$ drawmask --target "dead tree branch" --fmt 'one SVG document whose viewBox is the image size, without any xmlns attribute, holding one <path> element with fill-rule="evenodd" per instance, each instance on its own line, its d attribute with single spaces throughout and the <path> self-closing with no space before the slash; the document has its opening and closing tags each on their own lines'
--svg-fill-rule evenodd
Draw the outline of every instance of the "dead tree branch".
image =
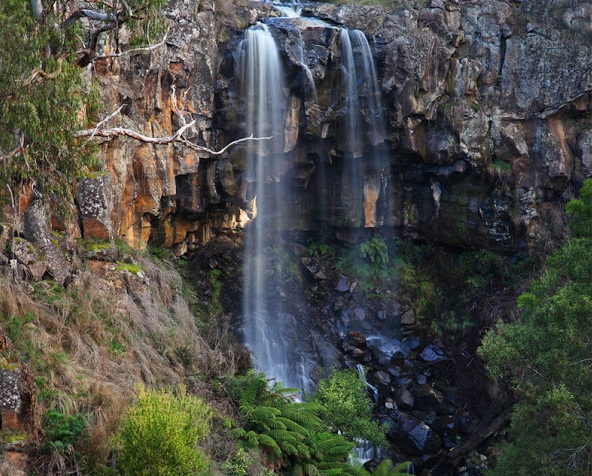
<svg viewBox="0 0 592 476">
<path fill-rule="evenodd" d="M 88 18 L 92 20 L 103 22 L 113 22 L 117 20 L 117 15 L 110 13 L 96 12 L 98 11 L 87 9 L 79 9 L 70 15 L 65 21 L 60 24 L 60 28 L 66 27 L 82 18 Z"/>
<path fill-rule="evenodd" d="M 101 129 L 101 126 L 120 113 L 124 106 L 120 106 L 116 111 L 112 113 L 101 121 L 92 129 L 81 130 L 74 133 L 74 137 L 88 137 L 87 142 L 96 137 L 101 137 L 110 138 L 122 136 L 126 136 L 144 143 L 159 145 L 164 145 L 178 142 L 195 151 L 202 152 L 206 152 L 212 155 L 220 155 L 227 151 L 231 147 L 244 142 L 253 141 L 270 140 L 273 136 L 265 137 L 256 137 L 252 134 L 248 137 L 238 139 L 231 142 L 221 149 L 217 151 L 206 147 L 198 145 L 192 142 L 184 136 L 187 130 L 194 126 L 196 122 L 195 120 L 188 122 L 185 116 L 185 105 L 188 90 L 184 91 L 181 107 L 177 104 L 176 87 L 172 87 L 171 101 L 174 109 L 181 122 L 182 125 L 173 135 L 161 137 L 152 137 L 127 128 L 119 127 L 105 129 Z"/>
</svg>

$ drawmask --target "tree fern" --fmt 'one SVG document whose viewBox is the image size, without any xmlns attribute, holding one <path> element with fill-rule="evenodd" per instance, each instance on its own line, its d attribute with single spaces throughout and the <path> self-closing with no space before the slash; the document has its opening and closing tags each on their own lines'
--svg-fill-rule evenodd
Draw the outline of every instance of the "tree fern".
<svg viewBox="0 0 592 476">
<path fill-rule="evenodd" d="M 388 459 L 385 459 L 378 465 L 373 473 L 372 472 L 373 476 L 393 476 L 404 475 L 408 474 L 408 471 L 412 464 L 411 462 L 404 462 L 397 465 L 393 467 L 392 461 Z"/>
<path fill-rule="evenodd" d="M 336 462 L 322 463 L 322 462 L 317 465 L 322 474 L 326 476 L 333 475 L 356 476 L 366 476 L 368 473 L 361 468 L 357 468 L 354 466 L 346 462 Z"/>
<path fill-rule="evenodd" d="M 316 458 L 321 462 L 332 461 L 346 460 L 355 444 L 347 440 L 341 435 L 324 432 L 316 435 L 311 439 L 311 444 Z"/>
<path fill-rule="evenodd" d="M 273 438 L 266 434 L 262 433 L 257 435 L 257 439 L 259 443 L 259 445 L 263 447 L 268 451 L 278 456 L 281 455 L 281 449 L 277 442 Z"/>
<path fill-rule="evenodd" d="M 286 429 L 300 434 L 304 436 L 308 436 L 310 434 L 309 430 L 295 421 L 289 418 L 283 416 L 285 412 L 282 410 L 282 416 L 276 417 L 276 421 L 280 422 L 284 425 Z"/>
</svg>

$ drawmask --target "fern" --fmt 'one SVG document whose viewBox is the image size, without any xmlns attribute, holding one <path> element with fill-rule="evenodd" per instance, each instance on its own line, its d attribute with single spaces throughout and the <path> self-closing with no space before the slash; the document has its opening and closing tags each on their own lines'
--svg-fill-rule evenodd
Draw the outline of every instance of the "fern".
<svg viewBox="0 0 592 476">
<path fill-rule="evenodd" d="M 277 443 L 273 438 L 266 434 L 263 433 L 256 436 L 260 446 L 265 447 L 269 451 L 274 454 L 278 456 L 281 454 L 281 449 Z"/>
<path fill-rule="evenodd" d="M 273 440 L 280 441 L 289 441 L 295 443 L 299 442 L 304 440 L 304 436 L 297 433 L 284 430 L 271 430 L 266 433 L 271 437 L 275 439 Z"/>
<path fill-rule="evenodd" d="M 312 405 L 299 403 L 295 403 L 282 409 L 282 417 L 286 418 L 310 431 L 318 431 L 324 427 L 323 423 L 318 416 L 315 415 L 311 409 Z"/>
<path fill-rule="evenodd" d="M 373 476 L 395 476 L 404 475 L 408 474 L 408 471 L 412 464 L 411 462 L 404 462 L 392 467 L 393 464 L 391 460 L 385 459 L 378 465 L 373 473 Z"/>
<path fill-rule="evenodd" d="M 259 374 L 246 383 L 245 387 L 241 389 L 239 407 L 241 413 L 246 413 L 256 405 L 256 402 L 260 402 L 262 393 L 266 390 L 267 382 Z"/>
<path fill-rule="evenodd" d="M 310 432 L 308 429 L 291 419 L 284 416 L 284 412 L 282 410 L 282 416 L 277 417 L 276 420 L 281 423 L 285 426 L 287 430 L 295 432 L 300 434 L 304 436 L 309 436 Z"/>
<path fill-rule="evenodd" d="M 244 438 L 246 437 L 247 433 L 244 428 L 238 427 L 240 428 L 235 428 L 230 431 L 229 434 L 230 437 L 235 439 Z"/>
<path fill-rule="evenodd" d="M 245 443 L 247 447 L 252 448 L 257 448 L 259 445 L 258 434 L 253 431 L 249 431 L 244 437 Z"/>
</svg>

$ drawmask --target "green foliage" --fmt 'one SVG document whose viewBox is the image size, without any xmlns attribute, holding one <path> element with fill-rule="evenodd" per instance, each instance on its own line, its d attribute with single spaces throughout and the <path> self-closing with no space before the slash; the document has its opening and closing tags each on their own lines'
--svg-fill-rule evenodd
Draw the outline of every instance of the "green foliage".
<svg viewBox="0 0 592 476">
<path fill-rule="evenodd" d="M 170 392 L 149 390 L 141 388 L 137 396 L 137 401 L 128 408 L 120 423 L 118 431 L 113 441 L 117 452 L 117 460 L 122 476 L 183 476 L 208 474 L 209 459 L 197 445 L 208 433 L 210 429 L 209 421 L 212 415 L 211 409 L 201 400 L 188 394 L 182 388 L 176 395 Z"/>
<path fill-rule="evenodd" d="M 118 262 L 115 267 L 116 270 L 123 271 L 127 271 L 132 274 L 137 276 L 140 272 L 144 271 L 141 266 L 138 265 L 133 263 L 128 263 Z"/>
<path fill-rule="evenodd" d="M 243 448 L 239 448 L 232 459 L 222 465 L 222 469 L 227 476 L 248 476 L 252 474 L 252 470 L 259 471 L 256 473 L 265 476 L 272 476 L 276 474 L 266 468 L 257 468 L 257 462 L 252 452 L 250 452 Z"/>
<path fill-rule="evenodd" d="M 80 414 L 72 416 L 68 416 L 54 409 L 50 409 L 43 415 L 43 430 L 47 439 L 41 448 L 47 449 L 54 447 L 61 452 L 66 452 L 71 444 L 73 447 L 78 441 L 85 429 L 87 424 L 84 417 Z"/>
<path fill-rule="evenodd" d="M 361 243 L 359 249 L 361 257 L 370 261 L 374 265 L 385 265 L 389 262 L 388 251 L 388 247 L 380 235 L 375 235 L 371 238 Z"/>
<path fill-rule="evenodd" d="M 592 387 L 590 341 L 592 333 L 592 240 L 590 233 L 588 202 L 590 191 L 587 184 L 581 200 L 568 203 L 567 209 L 574 215 L 573 225 L 577 236 L 588 234 L 586 238 L 574 238 L 548 258 L 545 271 L 539 279 L 533 282 L 529 291 L 519 297 L 518 304 L 524 311 L 519 321 L 511 324 L 498 323 L 497 328 L 487 333 L 478 352 L 486 359 L 490 374 L 495 380 L 508 375 L 514 388 L 521 399 L 515 408 L 510 431 L 512 442 L 504 449 L 492 475 L 539 475 L 589 474 L 592 469 Z"/>
<path fill-rule="evenodd" d="M 407 462 L 401 463 L 397 465 L 393 465 L 392 461 L 388 459 L 385 459 L 378 465 L 373 473 L 372 472 L 373 476 L 392 476 L 403 475 L 408 474 L 408 471 L 413 463 Z"/>
<path fill-rule="evenodd" d="M 342 371 L 333 371 L 329 377 L 320 381 L 317 392 L 313 396 L 312 401 L 320 405 L 320 417 L 334 432 L 338 431 L 350 439 L 366 439 L 378 446 L 386 446 L 385 430 L 372 420 L 372 413 L 373 405 L 366 392 L 366 385 L 359 377 L 355 370 L 349 369 Z"/>
<path fill-rule="evenodd" d="M 337 474 L 363 476 L 364 472 L 347 463 L 348 456 L 355 444 L 342 435 L 331 432 L 327 425 L 317 416 L 323 411 L 319 402 L 297 402 L 293 400 L 294 389 L 284 389 L 281 384 L 276 383 L 270 387 L 268 382 L 263 375 L 251 373 L 235 380 L 230 390 L 237 401 L 241 413 L 246 420 L 244 428 L 236 428 L 231 433 L 237 438 L 241 439 L 246 448 L 260 448 L 264 453 L 268 462 L 276 467 L 280 467 L 283 474 L 303 475 Z"/>
<path fill-rule="evenodd" d="M 355 277 L 361 288 L 365 291 L 374 286 L 387 286 L 395 283 L 395 278 L 389 257 L 389 249 L 385 241 L 380 235 L 377 234 L 367 240 L 363 241 L 360 245 L 342 253 L 337 263 L 337 268 L 341 271 Z"/>
<path fill-rule="evenodd" d="M 32 313 L 27 313 L 21 316 L 10 316 L 3 324 L 2 322 L 2 327 L 12 342 L 19 342 L 19 337 L 24 327 L 28 324 L 34 322 L 36 316 Z"/>
<path fill-rule="evenodd" d="M 566 212 L 573 217 L 572 218 L 570 225 L 574 237 L 590 237 L 592 234 L 592 179 L 587 179 L 584 183 L 580 192 L 580 198 L 572 200 L 566 205 Z"/>
<path fill-rule="evenodd" d="M 208 275 L 208 280 L 211 290 L 211 295 L 209 303 L 210 305 L 210 311 L 214 316 L 218 316 L 223 313 L 223 308 L 220 300 L 221 296 L 222 287 L 222 283 L 219 279 L 221 273 L 221 269 L 211 269 Z"/>
<path fill-rule="evenodd" d="M 403 295 L 423 323 L 431 326 L 433 333 L 456 335 L 461 331 L 477 324 L 489 325 L 501 318 L 509 307 L 513 306 L 512 289 L 520 284 L 531 271 L 534 263 L 530 260 L 512 261 L 505 257 L 485 250 L 457 252 L 424 244 L 416 244 L 396 239 L 396 256 L 395 269 Z"/>
<path fill-rule="evenodd" d="M 274 271 L 282 276 L 282 281 L 293 284 L 300 285 L 302 282 L 301 274 L 295 258 L 285 246 L 279 244 L 272 247 L 271 249 L 274 268 Z"/>
<path fill-rule="evenodd" d="M 325 243 L 315 242 L 308 242 L 307 251 L 308 256 L 315 257 L 318 259 L 320 259 L 324 256 L 333 252 L 333 248 L 329 245 Z"/>
<path fill-rule="evenodd" d="M 65 196 L 71 196 L 71 180 L 79 174 L 94 166 L 92 150 L 74 138 L 72 132 L 84 127 L 80 112 L 85 109 L 90 117 L 98 106 L 97 96 L 86 88 L 75 61 L 75 54 L 80 28 L 72 28 L 65 31 L 53 26 L 62 20 L 52 12 L 44 22 L 37 22 L 31 12 L 29 2 L 18 0 L 6 0 L 0 3 L 0 107 L 0 155 L 8 155 L 0 164 L 0 180 L 15 189 L 21 183 L 34 183 L 39 192 Z"/>
</svg>

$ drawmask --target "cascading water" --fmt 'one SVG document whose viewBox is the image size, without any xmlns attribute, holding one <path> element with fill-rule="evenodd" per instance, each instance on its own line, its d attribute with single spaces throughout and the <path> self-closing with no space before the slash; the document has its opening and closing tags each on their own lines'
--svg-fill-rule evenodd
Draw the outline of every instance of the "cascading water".
<svg viewBox="0 0 592 476">
<path fill-rule="evenodd" d="M 282 231 L 288 227 L 285 222 L 291 215 L 291 184 L 287 180 L 281 181 L 286 159 L 284 151 L 284 130 L 287 101 L 287 95 L 281 63 L 274 39 L 265 23 L 248 29 L 240 46 L 240 75 L 243 97 L 246 102 L 245 124 L 246 134 L 260 138 L 268 136 L 272 139 L 251 142 L 247 149 L 248 182 L 253 197 L 253 221 L 246 227 L 243 313 L 244 311 L 244 343 L 252 351 L 256 366 L 263 370 L 267 377 L 281 381 L 286 386 L 308 390 L 307 368 L 298 343 L 298 322 L 295 317 L 287 312 L 281 289 L 282 285 L 273 274 L 271 260 L 284 253 L 279 240 Z"/>
<path fill-rule="evenodd" d="M 374 62 L 370 46 L 366 37 L 362 31 L 342 29 L 341 36 L 342 70 L 345 79 L 344 84 L 347 116 L 345 142 L 344 147 L 346 159 L 344 167 L 344 192 L 349 194 L 353 190 L 350 221 L 355 226 L 360 226 L 361 222 L 358 216 L 363 203 L 363 227 L 373 227 L 378 224 L 377 213 L 377 202 L 384 184 L 383 169 L 386 162 L 381 150 L 386 135 L 379 86 Z"/>
<path fill-rule="evenodd" d="M 302 306 L 294 305 L 298 298 L 295 292 L 285 292 L 285 283 L 281 282 L 282 273 L 278 271 L 278 255 L 289 253 L 282 241 L 282 233 L 294 226 L 290 221 L 296 214 L 292 193 L 294 188 L 289 176 L 291 156 L 286 133 L 289 94 L 280 56 L 271 29 L 284 27 L 291 32 L 292 46 L 288 55 L 290 61 L 304 72 L 303 81 L 312 87 L 302 87 L 305 95 L 316 94 L 312 73 L 307 64 L 301 32 L 285 25 L 302 19 L 276 18 L 267 25 L 262 23 L 248 29 L 240 45 L 238 62 L 241 99 L 244 103 L 244 135 L 272 139 L 250 142 L 246 151 L 247 173 L 247 197 L 252 198 L 252 221 L 246 228 L 243 315 L 244 320 L 243 335 L 244 343 L 252 352 L 255 365 L 265 372 L 266 376 L 282 382 L 286 386 L 308 391 L 312 386 L 309 376 L 315 365 L 306 350 L 306 316 Z M 380 193 L 380 174 L 383 158 L 378 151 L 385 138 L 379 87 L 369 44 L 363 32 L 343 30 L 341 34 L 344 85 L 347 114 L 343 122 L 349 142 L 344 145 L 346 160 L 344 166 L 349 193 L 355 191 L 355 203 L 345 204 L 359 216 L 353 226 L 375 226 L 377 197 Z"/>
</svg>

